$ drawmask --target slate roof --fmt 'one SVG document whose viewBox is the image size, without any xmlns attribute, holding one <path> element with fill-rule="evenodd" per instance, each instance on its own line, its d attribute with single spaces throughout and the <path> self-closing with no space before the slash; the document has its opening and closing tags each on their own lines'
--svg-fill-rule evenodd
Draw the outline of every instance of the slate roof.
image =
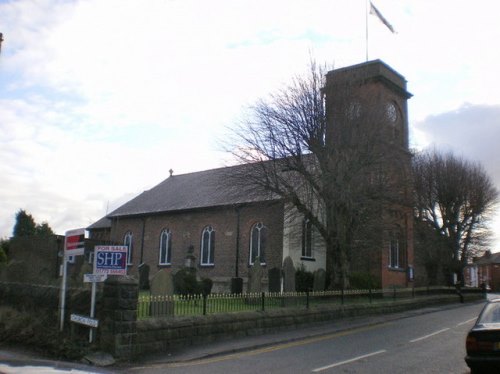
<svg viewBox="0 0 500 374">
<path fill-rule="evenodd" d="M 496 264 L 500 264 L 500 251 L 496 253 L 486 254 L 474 261 L 474 264 L 479 265 Z"/>
<path fill-rule="evenodd" d="M 86 228 L 91 230 L 93 229 L 95 230 L 98 229 L 106 229 L 111 227 L 111 221 L 107 216 L 103 217 L 88 227 Z"/>
<path fill-rule="evenodd" d="M 250 171 L 252 164 L 234 166 L 178 175 L 172 175 L 153 188 L 142 193 L 110 213 L 107 218 L 179 211 L 222 206 L 235 205 L 255 202 L 275 200 L 268 192 L 258 192 L 231 176 L 244 175 L 246 171 Z"/>
</svg>

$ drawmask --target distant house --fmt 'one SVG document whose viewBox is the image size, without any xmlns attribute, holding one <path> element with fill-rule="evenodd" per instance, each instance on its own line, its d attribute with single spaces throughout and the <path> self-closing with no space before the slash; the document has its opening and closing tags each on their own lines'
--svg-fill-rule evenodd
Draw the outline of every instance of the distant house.
<svg viewBox="0 0 500 374">
<path fill-rule="evenodd" d="M 106 217 L 102 217 L 102 218 L 95 222 L 90 226 L 86 229 L 89 230 L 92 234 L 92 238 L 99 241 L 109 241 L 110 239 L 111 226 L 111 222 L 110 218 Z"/>
<path fill-rule="evenodd" d="M 281 269 L 284 258 L 291 257 L 296 268 L 302 266 L 311 272 L 326 267 L 326 253 L 324 243 L 308 221 L 298 214 L 290 216 L 285 202 L 272 194 L 235 183 L 230 176 L 236 174 L 243 175 L 253 164 L 248 164 L 178 175 L 173 174 L 156 186 L 134 198 L 89 227 L 91 237 L 103 239 L 108 235 L 110 241 L 123 243 L 129 247 L 129 273 L 137 273 L 139 264 L 148 264 L 153 275 L 158 269 L 168 268 L 175 272 L 184 265 L 188 255 L 193 254 L 199 277 L 212 278 L 216 290 L 229 290 L 231 278 L 242 278 L 246 281 L 248 271 L 258 257 L 266 270 Z M 404 78 L 381 61 L 377 60 L 333 71 L 327 75 L 327 86 L 325 92 L 327 105 L 334 105 L 337 97 L 329 96 L 329 89 L 340 84 L 351 84 L 376 96 L 380 106 L 387 109 L 387 122 L 374 125 L 387 127 L 389 136 L 386 146 L 401 149 L 401 157 L 395 161 L 400 173 L 404 174 L 409 170 L 407 100 L 411 95 L 407 92 Z M 412 280 L 413 246 L 413 218 L 411 206 L 393 205 L 381 214 L 379 221 L 384 222 L 380 242 L 371 250 L 369 272 L 377 278 L 381 286 L 407 286 Z M 405 190 L 409 187 L 401 183 L 401 190 Z M 362 110 L 358 102 L 355 111 Z M 365 255 L 355 253 L 359 258 Z"/>
<path fill-rule="evenodd" d="M 478 287 L 483 284 L 495 291 L 500 291 L 500 253 L 491 253 L 491 251 L 486 251 L 484 255 L 474 259 L 472 264 L 467 265 L 464 271 L 465 286 Z"/>
</svg>

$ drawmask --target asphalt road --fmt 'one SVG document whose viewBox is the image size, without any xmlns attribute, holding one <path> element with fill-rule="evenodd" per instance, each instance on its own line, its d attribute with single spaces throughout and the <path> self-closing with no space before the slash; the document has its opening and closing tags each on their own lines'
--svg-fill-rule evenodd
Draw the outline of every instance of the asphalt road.
<svg viewBox="0 0 500 374">
<path fill-rule="evenodd" d="M 90 373 L 225 373 L 260 373 L 460 373 L 470 373 L 464 361 L 465 351 L 465 336 L 481 310 L 483 303 L 473 303 L 444 307 L 385 316 L 364 317 L 359 319 L 348 319 L 301 330 L 286 331 L 272 335 L 250 337 L 211 344 L 207 346 L 190 347 L 181 352 L 145 357 L 142 363 L 121 363 L 112 367 L 101 368 L 75 363 L 38 359 L 32 352 L 0 346 L 0 373 L 53 373 L 57 372 Z M 490 299 L 500 295 L 489 295 Z"/>
<path fill-rule="evenodd" d="M 126 372 L 135 373 L 253 373 L 443 373 L 470 373 L 464 361 L 465 351 L 465 337 L 480 311 L 482 304 L 472 304 L 377 324 L 286 343 L 272 345 L 262 348 L 186 362 L 178 362 L 150 364 L 127 368 Z"/>
</svg>

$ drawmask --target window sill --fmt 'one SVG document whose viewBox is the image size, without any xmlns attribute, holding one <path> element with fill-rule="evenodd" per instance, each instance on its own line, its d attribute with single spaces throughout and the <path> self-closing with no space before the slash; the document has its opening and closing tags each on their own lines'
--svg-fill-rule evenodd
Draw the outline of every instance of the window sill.
<svg viewBox="0 0 500 374">
<path fill-rule="evenodd" d="M 303 256 L 299 259 L 302 261 L 307 261 L 314 262 L 317 260 L 313 257 L 305 257 Z"/>
<path fill-rule="evenodd" d="M 406 268 L 396 267 L 390 267 L 389 265 L 388 269 L 391 271 L 400 272 L 406 272 Z"/>
<path fill-rule="evenodd" d="M 199 264 L 199 267 L 202 268 L 212 268 L 216 265 L 214 264 Z"/>
<path fill-rule="evenodd" d="M 167 263 L 163 264 L 158 264 L 158 266 L 157 264 L 158 268 L 169 268 L 173 265 L 170 263 Z"/>
<path fill-rule="evenodd" d="M 267 263 L 261 263 L 259 264 L 263 267 L 266 267 Z M 253 264 L 248 264 L 248 267 L 252 267 L 255 263 L 251 263 Z"/>
</svg>

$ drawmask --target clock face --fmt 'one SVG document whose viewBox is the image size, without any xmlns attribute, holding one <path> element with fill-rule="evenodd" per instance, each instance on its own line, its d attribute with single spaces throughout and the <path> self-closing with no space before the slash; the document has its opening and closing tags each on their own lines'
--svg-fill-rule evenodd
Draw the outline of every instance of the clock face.
<svg viewBox="0 0 500 374">
<path fill-rule="evenodd" d="M 356 101 L 352 101 L 349 105 L 347 109 L 347 113 L 346 113 L 349 120 L 353 120 L 358 119 L 361 115 L 361 110 L 362 110 L 360 102 Z"/>
<path fill-rule="evenodd" d="M 386 104 L 386 115 L 391 124 L 395 124 L 398 121 L 399 117 L 399 110 L 394 102 L 390 102 Z"/>
</svg>

